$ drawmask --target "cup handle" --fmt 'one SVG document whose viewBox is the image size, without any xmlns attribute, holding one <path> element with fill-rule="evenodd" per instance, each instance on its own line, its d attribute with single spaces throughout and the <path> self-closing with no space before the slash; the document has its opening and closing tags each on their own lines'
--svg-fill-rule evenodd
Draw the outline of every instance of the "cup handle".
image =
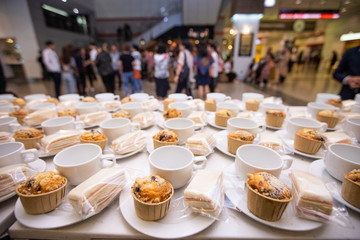
<svg viewBox="0 0 360 240">
<path fill-rule="evenodd" d="M 321 123 L 322 127 L 321 125 L 321 130 L 322 132 L 326 132 L 327 128 L 328 128 L 328 124 L 326 123 Z"/>
<path fill-rule="evenodd" d="M 29 163 L 34 161 L 38 159 L 39 158 L 38 155 L 38 150 L 36 149 L 29 149 L 21 151 L 21 155 L 23 160 L 24 160 L 25 163 Z M 31 157 L 28 157 L 28 155 L 31 155 Z"/>
<path fill-rule="evenodd" d="M 82 121 L 75 121 L 74 124 L 75 124 L 75 128 L 76 130 L 80 130 L 84 129 L 84 122 Z"/>
<path fill-rule="evenodd" d="M 115 95 L 114 97 L 114 101 L 119 101 L 120 100 L 120 96 L 119 95 Z"/>
<path fill-rule="evenodd" d="M 281 156 L 281 158 L 284 162 L 284 164 L 282 168 L 282 170 L 285 170 L 290 168 L 293 162 L 293 158 L 292 158 L 289 156 Z"/>
<path fill-rule="evenodd" d="M 131 125 L 131 131 L 134 131 L 142 129 L 140 127 L 140 123 L 136 122 L 132 122 Z"/>
<path fill-rule="evenodd" d="M 207 158 L 204 156 L 197 156 L 199 157 L 194 157 L 194 169 L 197 170 L 205 168 L 207 162 Z"/>
<path fill-rule="evenodd" d="M 198 123 L 196 123 L 195 126 L 195 131 L 202 132 L 204 128 L 204 126 L 202 124 Z"/>
<path fill-rule="evenodd" d="M 101 158 L 102 164 L 102 168 L 112 167 L 115 166 L 116 163 L 116 159 L 114 154 L 104 154 L 106 155 L 102 155 Z M 112 164 L 109 166 L 110 165 L 105 165 L 104 162 L 106 161 L 110 160 L 111 160 Z"/>
<path fill-rule="evenodd" d="M 266 129 L 266 125 L 264 124 L 259 126 L 259 130 L 258 133 L 264 132 Z"/>
<path fill-rule="evenodd" d="M 193 100 L 193 97 L 191 96 L 187 96 L 187 100 Z"/>
<path fill-rule="evenodd" d="M 231 97 L 230 96 L 226 96 L 225 99 L 225 101 L 231 100 Z"/>
<path fill-rule="evenodd" d="M 79 96 L 79 101 L 82 101 L 84 98 L 84 96 Z"/>
<path fill-rule="evenodd" d="M 20 128 L 22 126 L 18 123 L 10 123 L 9 125 L 11 129 L 12 132 L 16 131 L 15 130 Z"/>
</svg>

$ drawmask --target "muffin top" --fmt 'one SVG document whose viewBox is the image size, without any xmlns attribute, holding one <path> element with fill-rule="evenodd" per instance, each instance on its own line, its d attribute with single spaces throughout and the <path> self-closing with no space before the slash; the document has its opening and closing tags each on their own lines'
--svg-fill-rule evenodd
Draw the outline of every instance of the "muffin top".
<svg viewBox="0 0 360 240">
<path fill-rule="evenodd" d="M 249 98 L 251 99 L 248 99 L 247 98 L 246 103 L 258 104 L 261 102 L 259 100 L 254 98 Z"/>
<path fill-rule="evenodd" d="M 147 203 L 159 203 L 164 201 L 171 197 L 173 192 L 172 187 L 170 183 L 164 179 L 156 175 L 150 174 L 152 175 L 142 178 L 136 178 L 135 182 L 132 187 L 132 190 L 136 198 L 141 201 Z"/>
<path fill-rule="evenodd" d="M 220 116 L 227 117 L 231 118 L 232 116 L 232 115 L 231 111 L 230 111 L 226 109 L 220 109 L 220 110 L 216 112 L 216 115 Z"/>
<path fill-rule="evenodd" d="M 175 101 L 175 100 L 170 98 L 166 98 L 164 101 L 164 103 L 171 104 L 169 103 L 174 103 Z"/>
<path fill-rule="evenodd" d="M 265 196 L 275 199 L 280 199 L 278 200 L 286 199 L 290 199 L 292 196 L 290 189 L 283 183 L 277 178 L 271 174 L 266 172 L 257 172 L 259 173 L 249 174 L 247 175 L 248 177 L 247 183 L 252 189 Z"/>
<path fill-rule="evenodd" d="M 275 109 L 268 109 L 266 112 L 267 115 L 272 115 L 282 117 L 286 117 L 286 115 L 283 111 Z"/>
<path fill-rule="evenodd" d="M 14 133 L 13 137 L 16 138 L 23 138 L 27 139 L 40 137 L 44 135 L 43 132 L 37 129 L 33 128 L 29 128 L 25 127 L 26 128 L 21 128 L 16 130 Z"/>
<path fill-rule="evenodd" d="M 329 110 L 323 110 L 319 112 L 318 115 L 328 117 L 337 117 L 338 115 L 333 112 L 335 111 Z"/>
<path fill-rule="evenodd" d="M 65 110 L 58 111 L 58 115 L 59 117 L 66 116 L 71 116 L 75 118 L 77 114 L 76 111 L 69 109 L 63 109 Z"/>
<path fill-rule="evenodd" d="M 84 98 L 83 97 L 82 102 L 96 102 L 96 99 L 94 97 L 88 96 Z"/>
<path fill-rule="evenodd" d="M 130 119 L 130 117 L 131 117 L 129 112 L 123 109 L 122 109 L 120 110 L 119 110 L 115 112 L 112 114 L 112 118 L 125 118 Z"/>
<path fill-rule="evenodd" d="M 166 129 L 159 132 L 155 135 L 154 134 L 153 139 L 158 141 L 165 142 L 176 142 L 178 141 L 178 137 L 177 137 L 176 133 L 170 130 L 166 130 Z"/>
<path fill-rule="evenodd" d="M 16 98 L 14 99 L 13 99 L 11 103 L 14 105 L 22 106 L 26 105 L 26 103 L 24 99 L 22 98 Z"/>
<path fill-rule="evenodd" d="M 60 104 L 59 103 L 58 99 L 57 99 L 53 97 L 50 98 L 45 101 L 47 103 L 54 103 L 56 105 Z"/>
<path fill-rule="evenodd" d="M 206 99 L 206 101 L 205 102 L 209 104 L 216 104 L 216 101 L 213 99 Z"/>
<path fill-rule="evenodd" d="M 163 115 L 164 118 L 178 118 L 182 116 L 182 115 L 181 111 L 178 110 L 174 108 L 169 108 Z"/>
<path fill-rule="evenodd" d="M 228 136 L 231 138 L 238 140 L 249 141 L 253 141 L 255 137 L 254 135 L 247 131 L 243 130 L 236 130 L 238 131 L 231 132 Z"/>
<path fill-rule="evenodd" d="M 19 193 L 26 195 L 33 195 L 50 192 L 58 189 L 63 186 L 66 182 L 66 178 L 57 173 L 50 171 L 48 172 L 44 172 L 38 173 L 28 178 L 23 182 L 19 185 L 17 189 Z"/>
<path fill-rule="evenodd" d="M 121 98 L 121 102 L 122 104 L 130 102 L 134 102 L 134 101 L 131 97 L 127 96 L 125 97 L 122 99 Z"/>
<path fill-rule="evenodd" d="M 341 98 L 332 98 L 334 99 L 330 99 L 325 103 L 330 104 L 342 104 L 342 102 Z"/>
<path fill-rule="evenodd" d="M 344 177 L 358 184 L 360 184 L 360 169 L 355 169 L 350 172 L 344 175 Z"/>
<path fill-rule="evenodd" d="M 107 140 L 107 139 L 103 134 L 98 131 L 94 130 L 89 130 L 91 131 L 85 131 L 80 137 L 80 139 L 87 141 L 100 141 Z"/>
<path fill-rule="evenodd" d="M 28 115 L 29 114 L 28 111 L 22 109 L 18 109 L 11 113 L 9 113 L 9 116 L 13 116 L 14 117 L 18 116 L 22 116 L 24 117 Z"/>
<path fill-rule="evenodd" d="M 312 129 L 308 128 L 304 128 L 295 133 L 306 138 L 318 141 L 320 141 L 324 142 L 325 140 L 321 133 L 319 131 Z"/>
</svg>

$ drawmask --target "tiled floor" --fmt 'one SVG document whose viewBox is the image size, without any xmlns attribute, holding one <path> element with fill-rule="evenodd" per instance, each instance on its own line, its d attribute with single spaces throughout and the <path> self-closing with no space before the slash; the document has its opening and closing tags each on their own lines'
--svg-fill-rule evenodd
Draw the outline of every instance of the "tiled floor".
<svg viewBox="0 0 360 240">
<path fill-rule="evenodd" d="M 329 75 L 325 69 L 316 72 L 312 69 L 306 69 L 298 70 L 295 68 L 292 73 L 289 74 L 283 86 L 276 86 L 276 84 L 270 84 L 264 89 L 260 89 L 259 86 L 248 83 L 237 81 L 233 83 L 219 83 L 219 90 L 233 98 L 240 99 L 243 92 L 255 92 L 262 93 L 266 96 L 273 96 L 282 97 L 284 102 L 290 105 L 305 105 L 307 102 L 315 100 L 317 92 L 338 93 L 341 86 L 341 84 L 337 82 Z M 7 90 L 14 93 L 19 96 L 23 96 L 34 93 L 45 93 L 49 95 L 53 95 L 53 85 L 51 81 L 36 80 L 30 83 L 17 79 L 9 79 Z M 143 85 L 144 91 L 151 95 L 155 95 L 155 83 L 144 80 Z M 97 93 L 105 91 L 104 87 L 100 78 L 95 83 L 95 91 L 89 91 L 87 94 L 91 96 Z M 117 94 L 124 98 L 124 94 L 123 89 L 121 92 L 117 90 Z M 173 92 L 175 88 L 175 84 L 171 84 L 171 89 L 169 93 Z M 194 97 L 197 97 L 197 91 L 194 91 Z"/>
</svg>

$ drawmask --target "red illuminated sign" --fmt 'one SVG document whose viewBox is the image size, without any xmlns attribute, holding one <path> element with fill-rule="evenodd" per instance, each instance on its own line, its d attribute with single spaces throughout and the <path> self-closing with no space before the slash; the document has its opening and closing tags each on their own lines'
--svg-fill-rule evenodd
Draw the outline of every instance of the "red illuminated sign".
<svg viewBox="0 0 360 240">
<path fill-rule="evenodd" d="M 280 13 L 279 15 L 279 19 L 337 19 L 341 16 L 337 13 Z"/>
</svg>

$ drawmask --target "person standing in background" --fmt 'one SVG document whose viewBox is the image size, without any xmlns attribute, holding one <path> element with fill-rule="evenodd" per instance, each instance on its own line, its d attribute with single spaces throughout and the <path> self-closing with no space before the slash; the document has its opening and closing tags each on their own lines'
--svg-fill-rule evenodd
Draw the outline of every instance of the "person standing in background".
<svg viewBox="0 0 360 240">
<path fill-rule="evenodd" d="M 288 48 L 286 46 L 285 48 L 281 53 L 278 59 L 279 63 L 278 61 L 279 75 L 279 79 L 278 83 L 283 84 L 286 78 L 288 71 L 288 63 L 290 59 L 290 52 Z"/>
<path fill-rule="evenodd" d="M 74 56 L 77 72 L 76 70 L 77 76 L 77 85 L 78 91 L 80 95 L 85 96 L 86 94 L 85 90 L 86 86 L 86 75 L 85 77 L 86 69 L 86 49 L 84 48 L 79 48 L 81 49 L 77 49 L 75 54 Z"/>
<path fill-rule="evenodd" d="M 87 72 L 89 79 L 91 88 L 90 89 L 91 91 L 95 91 L 94 85 L 93 83 L 94 79 L 96 82 L 96 70 L 95 61 L 98 53 L 96 44 L 92 42 L 92 43 L 89 44 L 89 57 L 88 61 Z"/>
<path fill-rule="evenodd" d="M 176 93 L 181 93 L 185 88 L 185 91 L 188 96 L 192 96 L 192 94 L 190 84 L 190 79 L 193 79 L 193 73 L 194 61 L 193 56 L 191 52 L 191 45 L 187 40 L 183 40 L 179 45 L 179 53 L 177 63 L 176 73 L 174 78 L 174 82 L 177 83 Z M 186 60 L 186 65 L 187 65 L 189 69 L 189 73 L 186 79 L 181 80 L 179 77 L 185 63 L 185 58 Z"/>
<path fill-rule="evenodd" d="M 122 47 L 123 47 L 123 51 L 118 62 L 119 66 L 119 70 L 122 75 L 122 77 L 124 85 L 124 90 L 127 97 L 130 94 L 128 86 L 130 82 L 131 86 L 132 93 L 136 93 L 137 91 L 134 79 L 133 67 L 135 64 L 134 59 L 130 52 L 130 46 L 128 43 L 124 43 Z"/>
<path fill-rule="evenodd" d="M 198 87 L 198 90 L 199 98 L 204 100 L 205 95 L 210 91 L 209 85 L 211 81 L 210 74 L 210 69 L 212 68 L 214 61 L 214 59 L 209 55 L 205 44 L 202 44 L 198 46 L 198 54 L 196 62 L 197 68 L 196 83 Z"/>
<path fill-rule="evenodd" d="M 46 49 L 43 50 L 43 60 L 46 67 L 50 75 L 54 82 L 55 96 L 57 99 L 60 95 L 61 81 L 61 69 L 59 60 L 58 56 L 55 51 L 56 47 L 53 41 L 47 41 L 46 44 Z"/>
<path fill-rule="evenodd" d="M 348 49 L 344 54 L 338 66 L 334 72 L 333 77 L 338 81 L 342 83 L 342 87 L 339 94 L 342 100 L 354 99 L 356 94 L 360 92 L 360 45 L 353 48 Z"/>
<path fill-rule="evenodd" d="M 114 77 L 116 76 L 118 77 L 119 89 L 120 91 L 121 89 L 122 81 L 121 76 L 119 70 L 118 61 L 120 57 L 120 54 L 116 45 L 117 44 L 112 44 L 111 46 L 111 50 L 110 55 L 112 62 L 112 67 L 114 71 Z"/>
<path fill-rule="evenodd" d="M 42 71 L 42 80 L 49 80 L 49 73 L 48 73 L 45 65 L 43 61 L 42 52 L 43 51 L 39 50 L 39 55 L 37 59 L 37 60 L 39 63 L 41 67 Z"/>
<path fill-rule="evenodd" d="M 333 67 L 337 61 L 337 57 L 338 59 L 336 51 L 333 50 L 332 53 L 332 55 L 329 68 L 328 71 L 329 75 L 332 71 Z"/>
<path fill-rule="evenodd" d="M 154 65 L 153 52 L 149 51 L 150 50 L 145 50 L 145 58 L 147 69 L 147 77 L 150 82 L 152 82 L 153 79 Z"/>
<path fill-rule="evenodd" d="M 138 46 L 134 44 L 132 47 L 132 52 L 131 54 L 135 60 L 134 70 L 134 79 L 137 91 L 138 92 L 142 92 L 143 90 L 142 85 L 141 64 L 141 53 L 139 52 L 139 48 Z"/>
<path fill-rule="evenodd" d="M 101 77 L 105 86 L 106 90 L 106 92 L 114 93 L 115 89 L 114 72 L 112 67 L 112 63 L 111 58 L 108 52 L 107 51 L 107 45 L 103 44 L 102 48 L 98 48 L 99 53 L 98 54 L 95 61 L 99 74 Z"/>
<path fill-rule="evenodd" d="M 6 93 L 6 80 L 2 65 L 1 58 L 0 60 L 0 94 Z"/>
<path fill-rule="evenodd" d="M 154 56 L 155 68 L 156 93 L 156 97 L 160 100 L 163 100 L 167 95 L 167 93 L 170 88 L 168 80 L 169 74 L 169 67 L 170 59 L 169 54 L 166 53 L 166 48 L 164 44 L 159 44 L 157 48 L 157 51 Z"/>
<path fill-rule="evenodd" d="M 76 66 L 75 60 L 72 56 L 72 48 L 69 46 L 65 46 L 67 47 L 63 47 L 62 52 L 61 62 L 62 78 L 65 84 L 65 94 L 69 94 L 77 92 L 76 91 L 76 80 L 74 74 Z"/>
<path fill-rule="evenodd" d="M 211 79 L 209 87 L 210 87 L 210 92 L 215 92 L 216 88 L 217 89 L 219 66 L 218 58 L 218 54 L 216 51 L 216 45 L 214 44 L 209 44 L 207 48 L 208 52 L 210 53 L 213 60 L 212 67 L 211 65 L 210 75 Z"/>
</svg>

